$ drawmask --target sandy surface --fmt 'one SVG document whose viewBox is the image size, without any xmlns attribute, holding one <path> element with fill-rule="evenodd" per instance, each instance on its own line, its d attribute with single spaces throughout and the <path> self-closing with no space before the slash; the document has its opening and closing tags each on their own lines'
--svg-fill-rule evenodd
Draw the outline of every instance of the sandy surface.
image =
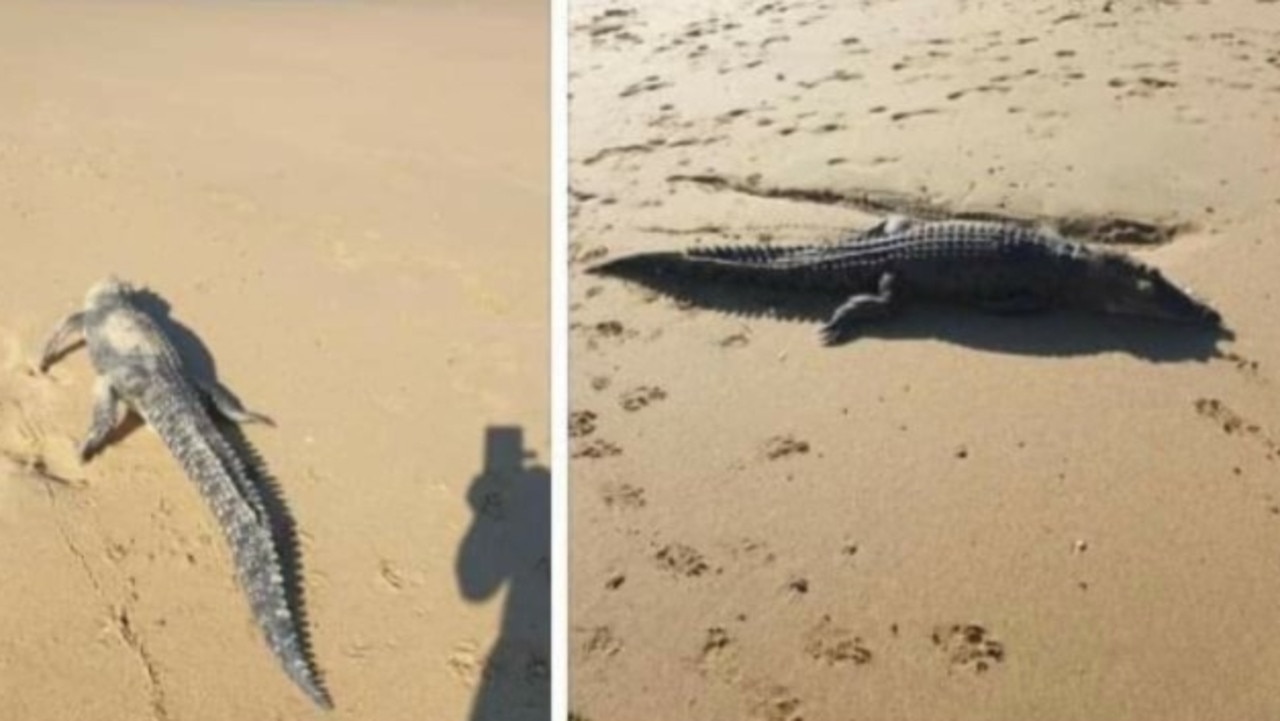
<svg viewBox="0 0 1280 721">
<path fill-rule="evenodd" d="M 1280 375 L 1280 294 L 1280 27 L 1268 2 L 817 2 L 701 2 L 663 11 L 621 2 L 575 2 L 572 11 L 572 626 L 572 709 L 588 721 L 656 719 L 1179 719 L 1280 717 Z M 842 229 L 870 225 L 867 198 L 1027 216 L 1120 216 L 1179 228 L 1171 243 L 1133 251 L 1214 303 L 1236 334 L 1232 341 L 1125 320 L 1069 315 L 999 319 L 957 309 L 917 308 L 837 350 L 819 346 L 816 323 L 745 317 L 683 306 L 637 286 L 581 274 L 588 262 L 629 252 L 706 244 L 832 240 Z"/>
<path fill-rule="evenodd" d="M 0 449 L 0 717 L 8 719 L 545 718 L 547 606 L 547 369 L 546 12 L 535 3 L 425 9 L 426 3 L 129 2 L 0 4 Z M 245 431 L 279 481 L 300 533 L 313 644 L 338 709 L 324 716 L 287 680 L 252 623 L 215 520 L 153 432 L 132 432 L 82 468 L 74 452 L 88 422 L 92 373 L 83 351 L 69 356 L 45 378 L 30 368 L 53 323 L 77 306 L 91 283 L 111 271 L 152 288 L 211 353 L 220 377 L 251 407 L 273 416 L 278 426 Z"/>
</svg>

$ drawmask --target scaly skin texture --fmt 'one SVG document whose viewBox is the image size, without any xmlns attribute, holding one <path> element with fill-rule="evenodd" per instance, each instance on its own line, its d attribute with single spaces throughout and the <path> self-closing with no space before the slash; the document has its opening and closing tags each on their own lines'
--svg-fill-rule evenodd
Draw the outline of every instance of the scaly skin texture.
<svg viewBox="0 0 1280 721">
<path fill-rule="evenodd" d="M 993 312 L 1016 313 L 1063 307 L 1219 326 L 1219 314 L 1170 282 L 1157 270 L 1124 255 L 1090 248 L 1022 225 L 972 221 L 912 222 L 894 218 L 847 242 L 829 246 L 767 247 L 721 247 L 628 255 L 593 267 L 588 272 L 642 281 L 664 277 L 704 278 L 748 286 L 848 292 L 851 296 L 834 313 L 823 329 L 823 339 L 830 344 L 847 338 L 863 323 L 898 311 L 904 297 L 911 296 L 973 305 Z"/>
<path fill-rule="evenodd" d="M 233 554 L 239 582 L 248 597 L 253 615 L 268 643 L 290 677 L 319 706 L 331 709 L 332 703 L 306 653 L 303 632 L 288 603 L 280 559 L 262 497 L 242 461 L 209 415 L 207 403 L 232 422 L 270 421 L 241 407 L 220 385 L 191 378 L 174 347 L 153 320 L 133 304 L 130 286 L 112 277 L 94 286 L 87 295 L 84 310 L 65 319 L 47 343 L 39 366 L 46 370 L 70 335 L 83 333 L 98 377 L 92 426 L 81 448 L 81 459 L 88 460 L 104 443 L 119 421 L 118 405 L 121 400 L 155 430 L 201 492 L 216 517 Z"/>
</svg>

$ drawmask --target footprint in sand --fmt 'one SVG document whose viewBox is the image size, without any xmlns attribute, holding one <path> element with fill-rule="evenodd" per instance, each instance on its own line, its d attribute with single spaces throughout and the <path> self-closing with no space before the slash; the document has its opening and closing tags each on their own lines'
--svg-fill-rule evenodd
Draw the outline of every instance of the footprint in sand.
<svg viewBox="0 0 1280 721">
<path fill-rule="evenodd" d="M 595 432 L 596 426 L 597 414 L 589 410 L 571 412 L 568 433 L 570 438 L 583 438 L 588 436 Z"/>
<path fill-rule="evenodd" d="M 938 114 L 943 111 L 935 108 L 923 108 L 920 109 L 896 112 L 890 115 L 890 120 L 894 122 L 898 122 L 915 117 Z"/>
<path fill-rule="evenodd" d="M 646 386 L 639 386 L 623 394 L 619 400 L 620 407 L 629 412 L 634 412 L 642 409 L 655 402 L 663 400 L 667 397 L 666 391 L 660 387 Z"/>
<path fill-rule="evenodd" d="M 653 557 L 659 568 L 679 576 L 688 577 L 701 577 L 712 570 L 701 553 L 692 547 L 677 543 L 667 545 L 660 549 Z"/>
<path fill-rule="evenodd" d="M 602 496 L 604 503 L 607 507 L 628 510 L 640 509 L 646 506 L 647 502 L 644 495 L 644 489 L 627 483 L 620 484 L 608 484 L 603 487 Z"/>
<path fill-rule="evenodd" d="M 1220 425 L 1223 432 L 1229 435 L 1241 435 L 1251 438 L 1265 448 L 1268 460 L 1273 460 L 1280 451 L 1280 445 L 1268 435 L 1261 425 L 1238 414 L 1219 399 L 1209 398 L 1200 398 L 1195 401 L 1195 408 L 1198 414 Z"/>
<path fill-rule="evenodd" d="M 861 666 L 871 663 L 874 655 L 865 645 L 862 639 L 852 633 L 849 629 L 836 625 L 829 615 L 825 615 L 805 636 L 804 654 L 812 659 L 830 666 L 846 665 Z"/>
<path fill-rule="evenodd" d="M 466 641 L 455 646 L 447 661 L 447 665 L 453 675 L 468 688 L 474 688 L 480 675 L 483 664 L 478 644 L 474 641 Z"/>
<path fill-rule="evenodd" d="M 776 436 L 766 441 L 763 451 L 765 457 L 769 460 L 776 460 L 787 456 L 808 454 L 811 448 L 807 441 L 798 440 L 789 436 Z"/>
<path fill-rule="evenodd" d="M 587 638 L 582 645 L 583 655 L 589 659 L 615 656 L 623 650 L 624 645 L 609 625 L 593 627 L 587 634 Z"/>
<path fill-rule="evenodd" d="M 739 667 L 736 643 L 725 627 L 716 626 L 708 628 L 701 645 L 695 664 L 699 674 L 705 677 L 711 677 L 726 682 L 732 682 L 738 677 Z"/>
<path fill-rule="evenodd" d="M 622 455 L 622 449 L 615 444 L 605 440 L 597 438 L 579 447 L 572 452 L 572 458 L 577 458 L 600 459 Z"/>
<path fill-rule="evenodd" d="M 651 75 L 637 82 L 630 85 L 619 92 L 619 98 L 627 98 L 644 93 L 651 92 L 671 86 L 673 84 L 663 80 L 658 76 Z"/>
<path fill-rule="evenodd" d="M 584 249 L 578 244 L 574 244 L 570 249 L 570 257 L 569 261 L 570 265 L 590 265 L 608 256 L 609 252 L 608 249 L 602 246 L 596 246 L 588 249 Z"/>
<path fill-rule="evenodd" d="M 946 657 L 952 669 L 971 670 L 975 673 L 985 673 L 995 664 L 1002 663 L 1005 658 L 1005 650 L 1002 643 L 994 639 L 984 627 L 974 624 L 956 624 L 948 627 L 938 627 L 933 633 L 931 638 L 933 643 Z"/>
<path fill-rule="evenodd" d="M 588 347 L 593 350 L 597 349 L 601 343 L 607 341 L 619 343 L 639 335 L 636 331 L 627 329 L 619 320 L 607 320 L 591 324 L 573 324 L 571 329 L 586 336 Z"/>
<path fill-rule="evenodd" d="M 793 577 L 786 584 L 786 590 L 796 597 L 801 597 L 808 594 L 810 590 L 810 583 L 807 578 L 799 577 Z"/>
<path fill-rule="evenodd" d="M 803 704 L 800 698 L 792 693 L 788 687 L 772 683 L 763 683 L 747 689 L 748 693 L 754 698 L 748 717 L 752 719 L 761 719 L 765 721 L 803 721 L 801 710 Z"/>
<path fill-rule="evenodd" d="M 1258 361 L 1247 358 L 1240 354 L 1233 352 L 1227 352 L 1222 355 L 1222 359 L 1228 361 L 1240 372 L 1247 377 L 1256 380 L 1261 380 L 1261 366 Z"/>
</svg>

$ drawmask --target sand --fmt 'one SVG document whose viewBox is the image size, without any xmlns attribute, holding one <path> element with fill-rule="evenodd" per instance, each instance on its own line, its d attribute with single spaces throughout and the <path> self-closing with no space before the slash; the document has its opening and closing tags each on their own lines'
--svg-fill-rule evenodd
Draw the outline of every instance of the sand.
<svg viewBox="0 0 1280 721">
<path fill-rule="evenodd" d="M 697 2 L 663 7 L 583 0 L 571 8 L 571 708 L 584 721 L 654 719 L 1137 719 L 1274 718 L 1280 715 L 1280 467 L 1280 339 L 1275 279 L 1280 273 L 1280 31 L 1271 2 L 1091 2 Z M 839 349 L 819 346 L 816 324 L 729 314 L 673 302 L 638 286 L 581 273 L 600 258 L 694 244 L 826 241 L 875 221 L 878 212 L 922 206 L 941 212 L 997 212 L 1035 218 L 1121 217 L 1174 229 L 1171 242 L 1128 249 L 1211 302 L 1225 317 L 1235 339 L 1127 320 L 1067 314 L 1001 319 L 958 309 L 917 307 Z"/>
<path fill-rule="evenodd" d="M 0 433 L 0 714 L 5 719 L 483 718 L 542 719 L 547 715 L 548 556 L 547 23 L 544 4 L 207 2 L 8 2 L 0 6 Z M 315 709 L 280 670 L 253 624 L 216 522 L 153 432 L 137 429 L 82 467 L 74 454 L 88 422 L 93 374 L 84 351 L 70 354 L 44 378 L 31 367 L 53 323 L 77 307 L 91 283 L 112 272 L 154 290 L 208 351 L 222 380 L 252 408 L 272 416 L 278 426 L 245 429 L 278 482 L 300 532 L 306 600 L 315 655 L 337 705 L 330 715 Z"/>
</svg>

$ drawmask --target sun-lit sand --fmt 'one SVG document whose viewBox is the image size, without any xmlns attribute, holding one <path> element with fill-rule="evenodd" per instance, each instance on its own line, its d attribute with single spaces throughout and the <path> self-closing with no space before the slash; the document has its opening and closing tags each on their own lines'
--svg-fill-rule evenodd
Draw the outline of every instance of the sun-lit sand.
<svg viewBox="0 0 1280 721">
<path fill-rule="evenodd" d="M 9 2 L 0 7 L 0 453 L 0 712 L 3 719 L 546 718 L 547 662 L 547 288 L 547 10 L 540 4 L 177 2 L 117 2 Z M 83 350 L 69 355 L 45 377 L 32 368 L 47 334 L 97 280 L 111 272 L 152 289 L 208 350 L 220 378 L 252 408 L 272 416 L 278 427 L 245 429 L 279 484 L 300 532 L 305 596 L 316 658 L 337 707 L 323 715 L 289 682 L 254 626 L 215 519 L 156 436 L 144 428 L 119 439 L 85 467 L 74 456 L 89 420 L 93 374 Z"/>
<path fill-rule="evenodd" d="M 582 0 L 571 13 L 572 707 L 583 721 L 658 719 L 1144 719 L 1269 718 L 1280 715 L 1280 384 L 1280 295 L 1280 33 L 1274 4 L 1150 2 L 705 2 L 663 6 Z M 581 273 L 593 262 L 627 253 L 692 245 L 821 242 L 873 223 L 880 212 L 923 206 L 942 212 L 995 212 L 1043 219 L 1126 218 L 1174 229 L 1171 242 L 1129 249 L 1216 306 L 1235 335 L 1214 341 L 1185 328 L 1074 314 L 999 319 L 960 309 L 915 307 L 838 349 L 820 346 L 815 323 L 737 316 L 679 304 L 635 285 Z"/>
</svg>

